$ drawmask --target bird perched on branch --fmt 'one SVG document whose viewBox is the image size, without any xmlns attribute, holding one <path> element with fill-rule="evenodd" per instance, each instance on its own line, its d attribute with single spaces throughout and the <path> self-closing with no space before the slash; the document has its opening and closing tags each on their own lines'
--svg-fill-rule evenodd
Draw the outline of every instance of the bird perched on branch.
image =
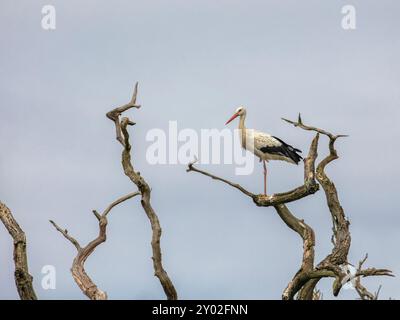
<svg viewBox="0 0 400 320">
<path fill-rule="evenodd" d="M 297 165 L 302 158 L 298 153 L 299 151 L 301 154 L 301 150 L 295 148 L 276 137 L 269 134 L 251 129 L 247 129 L 245 126 L 246 110 L 244 107 L 238 107 L 232 117 L 226 122 L 226 125 L 238 117 L 240 117 L 239 124 L 239 130 L 241 138 L 241 144 L 243 148 L 251 152 L 263 162 L 264 174 L 264 194 L 267 195 L 267 168 L 266 163 L 270 160 L 279 160 L 288 162 Z"/>
</svg>

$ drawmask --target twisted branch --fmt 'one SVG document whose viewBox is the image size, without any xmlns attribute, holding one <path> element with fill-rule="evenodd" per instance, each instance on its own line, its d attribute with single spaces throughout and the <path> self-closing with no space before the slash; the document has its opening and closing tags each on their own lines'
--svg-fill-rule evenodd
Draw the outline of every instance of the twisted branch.
<svg viewBox="0 0 400 320">
<path fill-rule="evenodd" d="M 349 135 L 336 135 L 316 127 L 305 125 L 302 120 L 300 113 L 297 122 L 282 118 L 283 120 L 294 125 L 304 130 L 313 131 L 326 136 L 329 138 L 329 153 L 318 165 L 316 171 L 316 177 L 319 183 L 322 187 L 325 193 L 328 207 L 331 214 L 333 226 L 332 229 L 333 233 L 332 240 L 334 246 L 330 254 L 319 263 L 316 268 L 316 272 L 309 274 L 299 294 L 299 299 L 312 299 L 316 284 L 323 277 L 327 276 L 336 277 L 333 286 L 333 293 L 336 297 L 339 293 L 346 275 L 343 271 L 341 267 L 348 264 L 348 254 L 351 243 L 351 235 L 349 229 L 350 222 L 346 218 L 344 211 L 340 203 L 337 190 L 334 184 L 325 173 L 326 166 L 339 157 L 334 145 L 337 139 L 342 137 L 346 137 Z M 386 269 L 374 269 L 374 272 L 366 270 L 362 271 L 365 275 L 363 276 L 385 275 L 392 276 L 391 271 Z M 292 293 L 293 297 L 297 291 Z M 319 278 L 318 274 L 322 275 Z"/>
<path fill-rule="evenodd" d="M 293 298 L 295 292 L 297 292 L 304 284 L 307 280 L 307 275 L 314 269 L 314 260 L 315 252 L 314 248 L 315 244 L 315 235 L 313 229 L 301 220 L 296 219 L 297 221 L 298 229 L 296 229 L 287 223 L 283 215 L 284 213 L 289 211 L 285 205 L 283 204 L 274 207 L 284 222 L 301 236 L 303 240 L 303 257 L 301 267 L 287 286 L 282 294 L 282 298 L 286 300 Z M 319 134 L 318 132 L 311 144 L 310 150 L 308 155 L 304 162 L 304 177 L 305 183 L 312 180 L 315 184 L 315 162 L 318 155 L 317 150 L 318 148 Z"/>
<path fill-rule="evenodd" d="M 117 205 L 140 194 L 139 192 L 133 192 L 116 200 L 107 207 L 101 215 L 95 210 L 92 211 L 98 221 L 99 225 L 99 233 L 97 237 L 82 248 L 78 241 L 73 237 L 69 235 L 68 230 L 60 228 L 54 221 L 50 220 L 50 222 L 68 241 L 72 243 L 77 250 L 77 254 L 73 261 L 71 270 L 74 280 L 85 295 L 92 300 L 107 300 L 107 295 L 105 291 L 100 290 L 87 274 L 84 268 L 84 265 L 87 259 L 100 244 L 106 241 L 107 216 L 112 209 Z"/>
<path fill-rule="evenodd" d="M 116 131 L 116 138 L 124 147 L 124 140 L 121 134 L 121 130 L 120 121 L 119 119 L 121 114 L 126 111 L 132 108 L 138 108 L 138 110 L 141 106 L 136 104 L 137 95 L 138 87 L 138 83 L 136 82 L 131 100 L 126 104 L 122 106 L 116 108 L 110 111 L 106 114 L 107 117 L 114 122 Z M 132 121 L 131 125 L 135 125 Z"/>
<path fill-rule="evenodd" d="M 318 295 L 315 286 L 321 278 L 328 277 L 336 278 L 333 285 L 333 294 L 337 296 L 347 276 L 342 267 L 348 265 L 347 258 L 351 242 L 351 237 L 349 229 L 349 222 L 340 203 L 335 185 L 328 177 L 325 172 L 326 166 L 338 158 L 334 144 L 337 139 L 348 135 L 334 135 L 325 130 L 303 124 L 300 114 L 297 122 L 282 118 L 283 120 L 295 126 L 308 131 L 313 131 L 317 133 L 311 144 L 308 156 L 304 161 L 304 184 L 290 191 L 269 196 L 251 193 L 238 184 L 229 181 L 199 169 L 194 166 L 195 161 L 188 164 L 187 172 L 193 171 L 225 183 L 237 189 L 254 201 L 256 205 L 266 207 L 273 206 L 280 217 L 286 225 L 301 236 L 303 240 L 303 257 L 301 266 L 282 294 L 282 298 L 286 300 L 293 299 L 297 293 L 297 299 L 315 299 Z M 318 191 L 320 184 L 323 188 L 333 223 L 333 232 L 332 241 L 334 245 L 332 252 L 314 268 L 314 254 L 315 238 L 313 229 L 302 220 L 295 217 L 286 206 L 287 203 L 301 199 Z M 315 171 L 315 163 L 317 156 L 319 134 L 329 137 L 329 154 L 320 162 Z M 361 265 L 356 276 L 375 276 L 379 275 L 394 276 L 390 270 L 370 268 L 361 271 Z"/>
<path fill-rule="evenodd" d="M 129 134 L 127 128 L 128 125 L 134 125 L 135 123 L 129 120 L 129 118 L 125 117 L 120 120 L 119 118 L 122 113 L 130 108 L 134 107 L 139 108 L 140 106 L 136 105 L 136 101 L 138 84 L 136 83 L 133 96 L 131 100 L 128 104 L 113 110 L 107 113 L 107 117 L 114 121 L 115 124 L 117 140 L 123 145 L 122 158 L 122 164 L 125 175 L 138 187 L 141 195 L 141 204 L 150 222 L 152 230 L 152 239 L 151 243 L 153 256 L 152 257 L 155 275 L 159 280 L 167 297 L 168 300 L 177 300 L 177 293 L 174 286 L 167 273 L 164 269 L 162 263 L 162 256 L 160 244 L 160 240 L 162 231 L 158 217 L 151 205 L 151 189 L 145 180 L 140 174 L 134 170 L 131 159 L 131 151 L 132 147 L 129 140 Z"/>
<path fill-rule="evenodd" d="M 304 161 L 304 184 L 288 192 L 275 194 L 271 196 L 260 195 L 251 193 L 238 184 L 229 181 L 199 169 L 194 166 L 195 161 L 188 164 L 187 172 L 193 171 L 204 175 L 225 183 L 237 189 L 254 200 L 256 205 L 266 207 L 273 206 L 279 216 L 288 227 L 300 235 L 303 241 L 303 255 L 301 267 L 287 287 L 282 295 L 283 299 L 292 299 L 295 294 L 307 280 L 308 273 L 312 271 L 314 267 L 314 255 L 315 237 L 313 229 L 302 220 L 294 216 L 285 204 L 297 200 L 312 194 L 318 191 L 319 187 L 315 179 L 315 162 L 318 155 L 317 153 L 319 137 L 318 132 L 311 143 L 308 155 Z"/>
</svg>

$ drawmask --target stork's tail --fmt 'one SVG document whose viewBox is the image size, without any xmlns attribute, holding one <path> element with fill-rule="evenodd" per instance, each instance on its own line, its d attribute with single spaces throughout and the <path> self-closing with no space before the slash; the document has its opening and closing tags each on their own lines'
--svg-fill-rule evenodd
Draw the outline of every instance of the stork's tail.
<svg viewBox="0 0 400 320">
<path fill-rule="evenodd" d="M 281 145 L 282 152 L 286 157 L 290 159 L 297 165 L 300 161 L 302 159 L 303 159 L 301 155 L 298 154 L 298 152 L 301 153 L 302 151 L 286 143 L 280 139 L 276 137 L 273 138 L 275 138 L 281 142 L 282 146 Z"/>
<path fill-rule="evenodd" d="M 293 160 L 296 165 L 300 162 L 301 159 L 303 159 L 302 156 L 297 153 L 298 152 L 300 152 L 301 154 L 302 151 L 293 147 L 289 145 L 286 145 L 287 155 L 291 160 Z"/>
</svg>

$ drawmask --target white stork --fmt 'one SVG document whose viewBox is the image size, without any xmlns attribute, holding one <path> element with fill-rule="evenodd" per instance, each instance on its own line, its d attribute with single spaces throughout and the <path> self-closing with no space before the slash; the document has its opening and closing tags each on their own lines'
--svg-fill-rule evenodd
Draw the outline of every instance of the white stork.
<svg viewBox="0 0 400 320">
<path fill-rule="evenodd" d="M 237 117 L 240 116 L 239 126 L 239 130 L 241 138 L 241 144 L 243 148 L 251 152 L 263 162 L 264 172 L 264 194 L 267 195 L 267 168 L 266 163 L 270 160 L 279 160 L 288 162 L 297 165 L 302 158 L 297 152 L 301 152 L 301 150 L 295 148 L 276 137 L 269 134 L 251 129 L 247 129 L 245 126 L 246 110 L 244 107 L 238 107 L 232 117 L 226 122 L 226 125 L 232 121 Z"/>
</svg>

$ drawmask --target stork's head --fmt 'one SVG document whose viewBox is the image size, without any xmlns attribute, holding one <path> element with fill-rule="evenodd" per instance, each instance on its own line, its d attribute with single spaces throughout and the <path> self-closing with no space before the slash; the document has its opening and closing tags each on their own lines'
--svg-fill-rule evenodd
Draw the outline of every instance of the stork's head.
<svg viewBox="0 0 400 320">
<path fill-rule="evenodd" d="M 246 114 L 246 110 L 243 106 L 239 106 L 241 107 L 238 107 L 232 117 L 227 121 L 225 125 L 226 125 L 232 121 L 237 117 L 240 116 L 244 116 Z"/>
</svg>

